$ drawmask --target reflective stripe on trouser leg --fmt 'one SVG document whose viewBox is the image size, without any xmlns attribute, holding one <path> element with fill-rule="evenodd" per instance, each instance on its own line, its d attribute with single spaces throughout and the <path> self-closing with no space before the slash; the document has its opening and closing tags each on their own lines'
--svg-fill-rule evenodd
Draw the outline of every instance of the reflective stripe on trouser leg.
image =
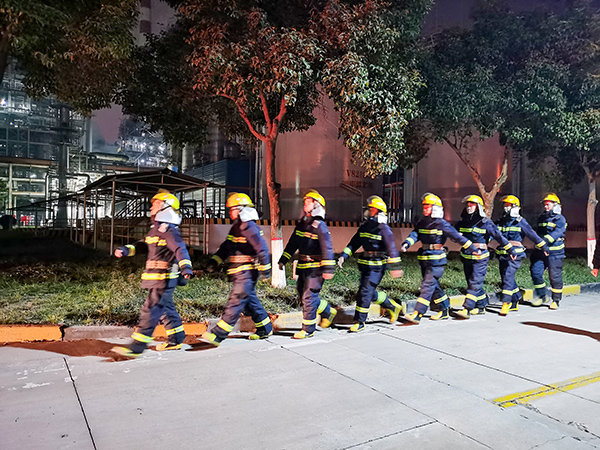
<svg viewBox="0 0 600 450">
<path fill-rule="evenodd" d="M 316 330 L 317 317 L 319 306 L 321 306 L 321 301 L 319 294 L 323 283 L 323 279 L 320 273 L 314 270 L 299 271 L 299 277 L 297 283 L 297 288 L 303 290 L 298 292 L 302 298 L 303 308 L 303 319 L 302 328 L 306 333 L 311 334 Z M 327 304 L 323 312 L 328 315 L 331 307 Z"/>
<path fill-rule="evenodd" d="M 421 263 L 421 270 L 423 275 L 423 279 L 421 285 L 421 289 L 420 296 L 415 307 L 415 310 L 422 314 L 426 314 L 430 303 L 433 298 L 441 299 L 445 294 L 438 282 L 443 275 L 444 271 L 444 266 L 431 266 L 426 260 Z"/>
<path fill-rule="evenodd" d="M 487 257 L 481 260 L 469 260 L 463 259 L 463 263 L 466 280 L 468 285 L 467 290 L 467 294 L 465 302 L 465 308 L 470 309 L 476 306 L 479 308 L 484 308 L 487 304 L 487 297 L 483 288 L 489 260 Z"/>
<path fill-rule="evenodd" d="M 266 311 L 256 296 L 253 298 L 251 298 L 245 310 L 249 310 L 250 314 L 253 319 L 255 326 L 257 330 L 262 329 L 267 335 L 273 331 L 273 326 L 271 320 Z M 257 320 L 261 318 L 261 317 L 265 317 L 261 320 Z"/>
<path fill-rule="evenodd" d="M 377 298 L 376 288 L 382 277 L 382 272 L 380 268 L 373 270 L 361 267 L 360 272 L 361 275 L 359 288 L 357 292 L 356 299 L 357 306 L 356 307 L 354 317 L 354 321 L 363 323 L 366 322 L 371 302 Z"/>
<path fill-rule="evenodd" d="M 233 285 L 223 314 L 220 321 L 209 331 L 215 334 L 218 342 L 224 340 L 233 329 L 241 314 L 244 310 L 250 298 L 249 294 L 253 292 L 255 283 L 253 280 L 252 271 L 248 270 L 237 273 L 232 276 Z"/>
<path fill-rule="evenodd" d="M 169 343 L 176 344 L 184 343 L 185 338 L 185 334 L 181 318 L 176 309 L 173 299 L 174 288 L 172 289 L 167 289 L 161 297 L 160 303 L 163 307 L 163 314 L 161 321 L 164 326 L 165 327 Z"/>
<path fill-rule="evenodd" d="M 512 258 L 505 256 L 501 256 L 499 259 L 499 266 L 502 283 L 501 299 L 503 303 L 511 303 L 513 300 L 518 301 L 521 297 L 520 292 L 515 279 L 516 274 L 522 263 L 522 259 L 512 260 Z"/>
<path fill-rule="evenodd" d="M 450 303 L 448 296 L 444 293 L 445 294 L 441 297 L 436 299 L 434 299 L 434 303 L 440 305 L 441 309 L 444 310 L 445 310 L 449 309 Z"/>
<path fill-rule="evenodd" d="M 152 336 L 156 327 L 164 313 L 164 307 L 161 301 L 162 297 L 165 296 L 172 299 L 172 295 L 174 287 L 170 288 L 149 288 L 148 294 L 140 312 L 139 323 L 137 331 L 132 337 L 132 341 L 127 347 L 134 353 L 142 353 L 146 348 L 148 343 L 152 341 Z"/>
<path fill-rule="evenodd" d="M 544 298 L 547 294 L 546 284 L 544 280 L 543 275 L 545 270 L 548 266 L 548 258 L 543 253 L 534 250 L 531 257 L 530 273 L 534 287 L 534 297 Z"/>
<path fill-rule="evenodd" d="M 549 258 L 548 265 L 549 280 L 550 280 L 552 300 L 558 303 L 562 298 L 563 286 L 562 273 L 563 263 L 563 259 L 555 258 Z"/>
</svg>

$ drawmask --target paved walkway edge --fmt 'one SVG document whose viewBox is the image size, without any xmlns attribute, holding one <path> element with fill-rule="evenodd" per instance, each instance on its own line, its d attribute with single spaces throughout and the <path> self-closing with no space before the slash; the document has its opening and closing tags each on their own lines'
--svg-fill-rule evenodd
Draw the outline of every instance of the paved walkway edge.
<svg viewBox="0 0 600 450">
<path fill-rule="evenodd" d="M 125 338 L 132 334 L 134 328 L 125 326 L 78 326 L 50 325 L 0 325 L 0 343 L 32 341 L 58 341 L 63 340 Z M 294 312 L 271 316 L 276 330 L 301 328 L 302 312 Z M 565 296 L 583 293 L 600 292 L 600 282 L 580 285 L 565 286 L 563 292 Z M 219 319 L 211 319 L 203 323 L 184 323 L 184 329 L 187 335 L 200 335 L 206 331 L 207 327 Z M 354 305 L 338 308 L 338 314 L 335 320 L 335 324 L 353 324 Z M 243 317 L 236 325 L 233 332 L 249 332 L 254 328 L 250 317 Z M 383 312 L 378 304 L 372 304 L 369 313 L 368 321 L 379 320 Z M 451 308 L 457 309 L 461 308 L 465 298 L 464 294 L 450 297 Z M 532 299 L 534 292 L 530 289 L 522 290 L 523 298 L 526 302 Z M 154 337 L 166 337 L 164 326 L 158 326 L 154 333 Z M 492 293 L 488 295 L 490 305 L 501 302 L 497 294 Z M 412 311 L 416 303 L 416 298 L 407 302 L 408 310 Z"/>
</svg>

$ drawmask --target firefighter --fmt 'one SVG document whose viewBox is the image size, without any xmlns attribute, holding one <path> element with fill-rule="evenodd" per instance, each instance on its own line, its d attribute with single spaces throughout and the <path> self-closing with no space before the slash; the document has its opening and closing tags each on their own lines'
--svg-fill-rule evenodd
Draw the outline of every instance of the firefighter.
<svg viewBox="0 0 600 450">
<path fill-rule="evenodd" d="M 229 210 L 232 226 L 226 239 L 212 258 L 207 267 L 207 272 L 213 272 L 215 268 L 226 260 L 231 264 L 227 271 L 233 285 L 224 313 L 219 322 L 201 337 L 206 341 L 218 347 L 233 329 L 241 314 L 245 310 L 250 314 L 257 330 L 249 336 L 250 341 L 267 338 L 273 334 L 273 328 L 270 318 L 258 298 L 256 292 L 255 287 L 259 277 L 264 278 L 270 277 L 271 271 L 271 262 L 268 247 L 263 237 L 263 232 L 256 223 L 258 215 L 250 198 L 244 193 L 231 193 L 227 199 L 226 206 Z"/>
<path fill-rule="evenodd" d="M 547 256 L 542 249 L 537 248 L 532 252 L 530 270 L 534 288 L 534 298 L 532 302 L 532 306 L 540 306 L 544 303 L 550 303 L 549 308 L 554 310 L 559 308 L 559 304 L 562 298 L 563 285 L 562 276 L 563 259 L 565 258 L 564 240 L 567 224 L 565 217 L 561 213 L 561 205 L 559 197 L 554 193 L 549 193 L 543 198 L 544 212 L 539 216 L 537 231 L 538 235 L 543 238 L 549 249 Z M 551 298 L 548 297 L 543 275 L 547 268 L 551 287 Z"/>
<path fill-rule="evenodd" d="M 526 255 L 523 243 L 523 238 L 526 237 L 534 243 L 535 247 L 547 253 L 548 248 L 544 240 L 538 236 L 527 221 L 520 214 L 520 201 L 515 195 L 508 195 L 502 198 L 504 212 L 502 216 L 496 223 L 500 231 L 504 236 L 512 245 L 516 254 L 516 257 L 509 257 L 506 249 L 499 246 L 496 250 L 499 262 L 499 266 L 502 284 L 501 298 L 503 304 L 500 313 L 503 316 L 507 315 L 509 311 L 518 311 L 518 305 L 522 298 L 519 288 L 516 283 L 515 278 L 516 273 Z"/>
<path fill-rule="evenodd" d="M 367 199 L 368 209 L 365 214 L 367 218 L 352 238 L 338 260 L 338 266 L 342 269 L 344 261 L 362 246 L 363 251 L 358 258 L 358 267 L 361 275 L 359 289 L 356 295 L 355 323 L 350 328 L 349 332 L 358 332 L 364 329 L 371 302 L 377 303 L 390 311 L 390 322 L 395 323 L 403 309 L 401 305 L 392 300 L 383 292 L 377 292 L 377 288 L 385 273 L 387 267 L 390 271 L 390 275 L 394 278 L 402 277 L 403 273 L 399 266 L 400 260 L 399 253 L 395 245 L 393 232 L 387 223 L 387 208 L 385 203 L 379 196 L 372 196 Z"/>
<path fill-rule="evenodd" d="M 289 240 L 279 261 L 280 270 L 289 261 L 294 253 L 298 250 L 299 254 L 297 269 L 297 293 L 302 300 L 303 308 L 302 330 L 293 335 L 293 339 L 303 339 L 312 337 L 316 329 L 317 315 L 321 315 L 320 327 L 325 329 L 331 325 L 338 312 L 319 296 L 324 280 L 333 278 L 335 263 L 330 231 L 324 221 L 325 213 L 325 199 L 315 190 L 309 190 L 303 197 L 304 205 L 303 209 L 304 213 L 302 218 L 297 224 Z"/>
<path fill-rule="evenodd" d="M 466 205 L 456 226 L 459 232 L 465 237 L 473 242 L 473 246 L 480 250 L 481 254 L 473 254 L 461 248 L 461 258 L 468 287 L 463 309 L 456 312 L 457 316 L 467 319 L 472 315 L 483 314 L 488 303 L 488 299 L 483 287 L 488 266 L 489 258 L 488 243 L 491 239 L 495 239 L 501 248 L 513 258 L 517 256 L 511 243 L 502 235 L 492 220 L 486 217 L 482 198 L 476 195 L 470 195 L 465 197 L 462 202 Z"/>
<path fill-rule="evenodd" d="M 116 257 L 131 256 L 145 250 L 148 254 L 145 270 L 142 274 L 141 288 L 148 288 L 148 294 L 141 310 L 137 330 L 132 336 L 132 341 L 126 346 L 112 348 L 113 352 L 129 357 L 138 357 L 153 340 L 152 335 L 160 320 L 165 327 L 168 340 L 155 348 L 160 351 L 180 349 L 185 338 L 184 330 L 181 319 L 174 305 L 173 296 L 176 285 L 185 285 L 193 273 L 189 255 L 178 229 L 181 219 L 179 211 L 179 200 L 167 191 L 161 190 L 151 199 L 151 228 L 144 240 L 116 249 L 114 253 Z"/>
<path fill-rule="evenodd" d="M 463 248 L 471 254 L 479 254 L 478 249 L 467 238 L 463 236 L 443 218 L 444 213 L 442 203 L 439 197 L 431 193 L 427 193 L 422 197 L 423 211 L 424 217 L 417 223 L 415 228 L 401 246 L 401 251 L 406 252 L 409 247 L 419 241 L 423 244 L 417 255 L 420 264 L 423 278 L 420 293 L 415 310 L 412 314 L 405 314 L 404 318 L 410 322 L 418 324 L 432 301 L 441 307 L 441 311 L 436 315 L 431 317 L 432 320 L 448 319 L 449 315 L 449 309 L 450 303 L 448 297 L 440 286 L 439 281 L 443 274 L 446 263 L 446 253 L 443 245 L 448 237 L 461 244 Z"/>
</svg>

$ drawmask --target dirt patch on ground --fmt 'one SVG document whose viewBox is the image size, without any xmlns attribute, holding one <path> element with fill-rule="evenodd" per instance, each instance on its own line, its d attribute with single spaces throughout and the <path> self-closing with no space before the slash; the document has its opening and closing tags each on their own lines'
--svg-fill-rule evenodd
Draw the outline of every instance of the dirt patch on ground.
<svg viewBox="0 0 600 450">
<path fill-rule="evenodd" d="M 95 356 L 106 358 L 105 361 L 109 362 L 129 360 L 129 358 L 113 353 L 110 350 L 116 345 L 105 341 L 94 339 L 81 339 L 83 340 L 62 341 L 24 342 L 8 343 L 4 346 L 43 351 L 47 351 L 74 357 Z M 197 337 L 193 336 L 187 336 L 184 343 L 192 346 L 188 351 L 196 351 L 214 348 L 212 345 L 198 341 Z M 148 351 L 155 351 L 154 347 L 150 347 Z M 166 339 L 158 339 L 155 341 L 163 341 Z"/>
</svg>

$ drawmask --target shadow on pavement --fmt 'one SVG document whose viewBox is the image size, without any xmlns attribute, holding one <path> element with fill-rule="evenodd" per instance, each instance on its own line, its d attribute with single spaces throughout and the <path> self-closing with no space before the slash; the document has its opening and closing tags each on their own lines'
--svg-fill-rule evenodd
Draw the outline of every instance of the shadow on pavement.
<svg viewBox="0 0 600 450">
<path fill-rule="evenodd" d="M 540 322 L 522 322 L 524 325 L 533 326 L 559 332 L 571 334 L 580 335 L 586 336 L 596 340 L 596 341 L 600 341 L 600 333 L 568 327 L 566 326 Z"/>
<path fill-rule="evenodd" d="M 130 359 L 130 358 L 115 354 L 109 351 L 116 345 L 102 340 L 88 339 L 82 339 L 84 340 L 66 341 L 23 342 L 10 343 L 4 345 L 11 347 L 45 351 L 76 357 L 95 356 L 107 358 L 106 362 L 123 361 Z"/>
</svg>

